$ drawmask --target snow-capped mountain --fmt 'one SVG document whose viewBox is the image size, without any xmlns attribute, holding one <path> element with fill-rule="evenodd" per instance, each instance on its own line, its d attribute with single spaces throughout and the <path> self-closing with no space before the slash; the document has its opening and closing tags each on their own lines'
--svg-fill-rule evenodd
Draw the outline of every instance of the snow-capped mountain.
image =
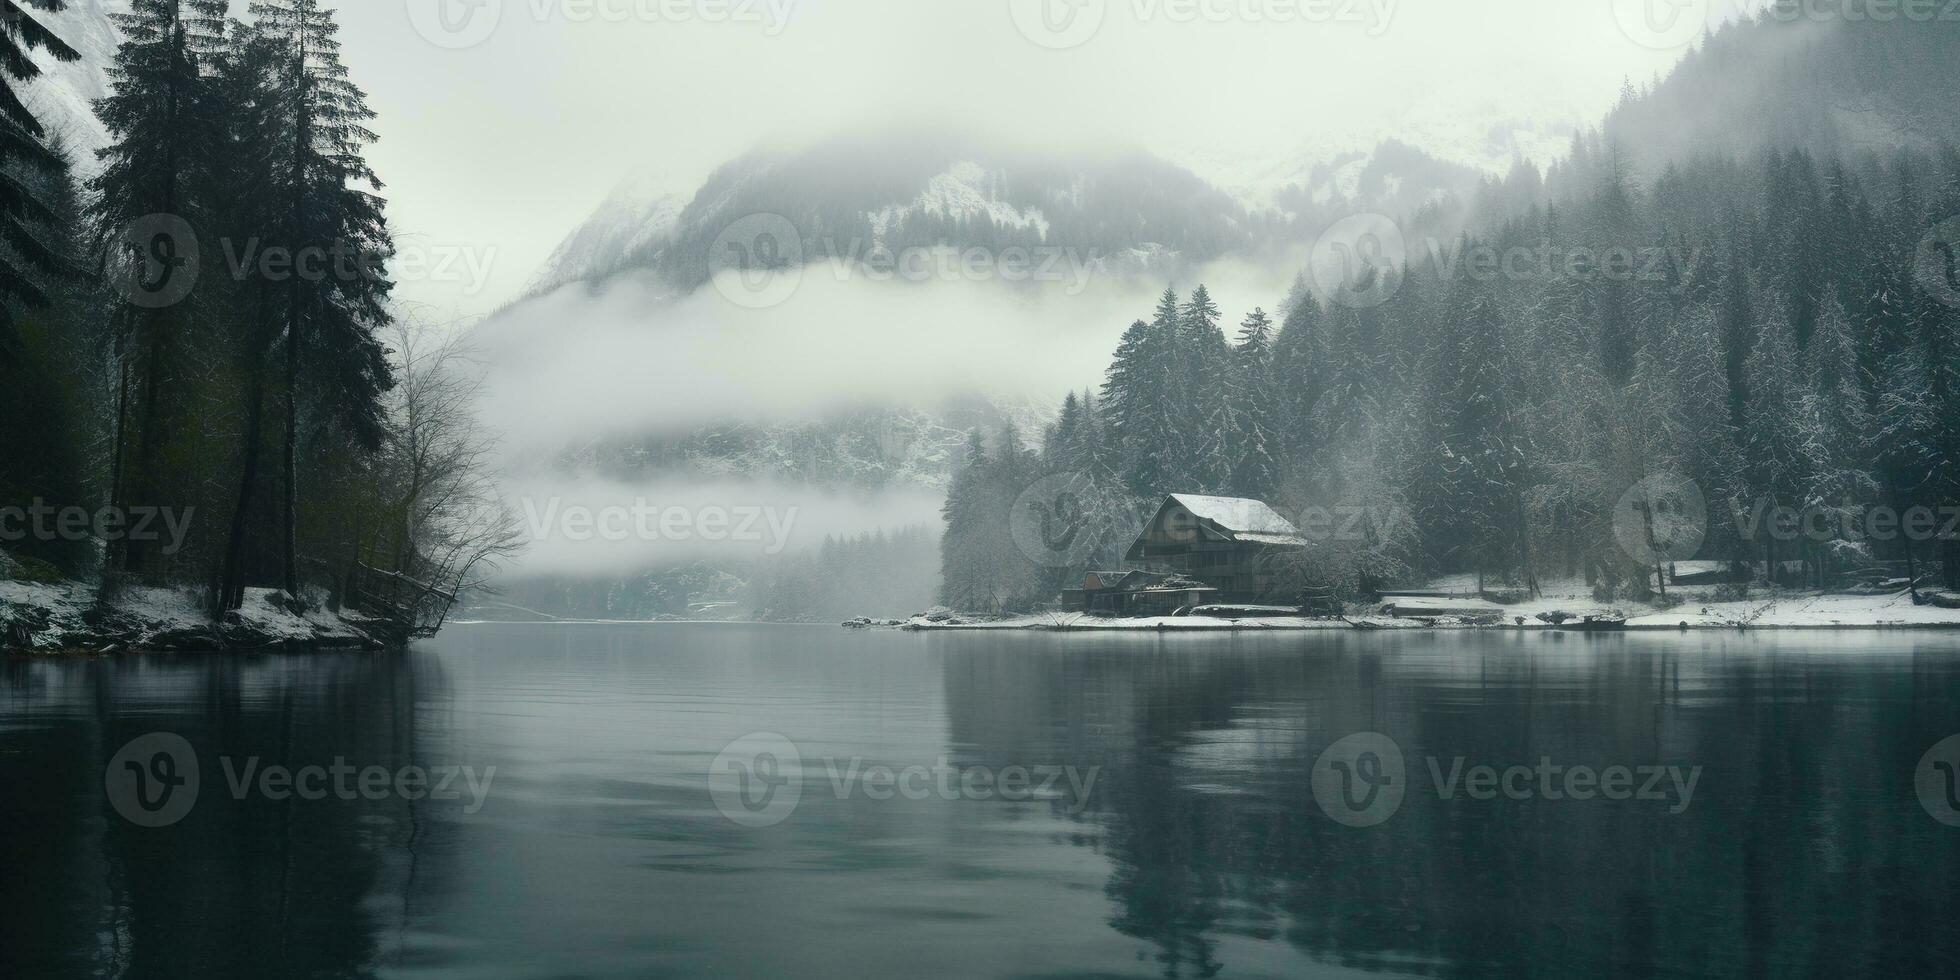
<svg viewBox="0 0 1960 980">
<path fill-rule="evenodd" d="M 755 214 L 782 215 L 801 233 L 805 258 L 842 257 L 876 247 L 900 248 L 918 245 L 1065 246 L 1106 255 L 1124 255 L 1141 248 L 1199 262 L 1241 247 L 1251 240 L 1245 213 L 1232 199 L 1182 169 L 1142 153 L 1122 153 L 1082 159 L 1042 150 L 1007 150 L 940 134 L 894 133 L 836 138 L 797 151 L 757 151 L 722 166 L 681 207 L 671 188 L 640 179 L 624 184 L 563 242 L 535 279 L 536 293 L 576 280 L 596 281 L 630 271 L 651 271 L 679 291 L 705 283 L 712 244 L 733 221 Z"/>
<path fill-rule="evenodd" d="M 675 232 L 687 200 L 662 178 L 642 174 L 622 181 L 580 226 L 559 245 L 534 276 L 526 292 L 537 295 L 574 282 L 599 278 L 616 269 L 623 256 L 653 253 Z"/>
<path fill-rule="evenodd" d="M 925 189 L 912 201 L 887 206 L 871 216 L 873 233 L 881 239 L 903 224 L 914 213 L 945 220 L 975 219 L 983 215 L 996 228 L 1029 231 L 1045 238 L 1052 227 L 1039 206 L 1022 208 L 999 197 L 1000 172 L 990 171 L 971 159 L 954 164 L 948 171 L 929 178 Z"/>
<path fill-rule="evenodd" d="M 875 246 L 1045 246 L 1075 249 L 1118 271 L 1167 275 L 1228 255 L 1254 254 L 1267 247 L 1309 241 L 1328 225 L 1359 210 L 1405 216 L 1438 209 L 1453 213 L 1472 196 L 1485 171 L 1436 158 L 1404 143 L 1388 141 L 1368 149 L 1267 172 L 1257 192 L 1228 193 L 1190 170 L 1143 151 L 1081 155 L 993 146 L 943 134 L 889 133 L 838 138 L 794 152 L 758 151 L 721 167 L 683 206 L 671 186 L 639 178 L 622 184 L 582 225 L 572 231 L 533 280 L 533 296 L 578 280 L 595 282 L 628 272 L 652 272 L 679 293 L 706 282 L 714 240 L 734 221 L 752 214 L 782 215 L 797 226 L 805 258 L 847 257 Z"/>
<path fill-rule="evenodd" d="M 1341 134 L 1318 132 L 1277 143 L 1256 152 L 1224 151 L 1207 145 L 1167 149 L 1166 156 L 1233 196 L 1250 211 L 1281 209 L 1303 198 L 1325 204 L 1345 198 L 1361 205 L 1393 207 L 1403 188 L 1416 192 L 1402 203 L 1440 195 L 1446 189 L 1463 195 L 1483 175 L 1503 175 L 1521 160 L 1545 169 L 1569 150 L 1572 135 L 1592 119 L 1576 110 L 1544 118 L 1513 118 L 1492 107 L 1484 114 L 1448 114 L 1426 119 L 1421 125 L 1384 125 L 1372 131 Z M 1369 187 L 1366 176 L 1387 180 L 1385 187 Z M 1389 191 L 1386 202 L 1375 195 L 1381 188 Z"/>
<path fill-rule="evenodd" d="M 128 11 L 128 0 L 67 0 L 67 7 L 60 12 L 33 11 L 32 15 L 81 54 L 80 60 L 63 64 L 41 53 L 34 56 L 45 73 L 27 88 L 24 100 L 53 139 L 69 153 L 78 171 L 85 176 L 93 173 L 97 165 L 95 151 L 108 143 L 108 136 L 93 111 L 93 101 L 108 94 L 110 85 L 105 69 L 112 64 L 121 38 L 109 14 Z"/>
</svg>

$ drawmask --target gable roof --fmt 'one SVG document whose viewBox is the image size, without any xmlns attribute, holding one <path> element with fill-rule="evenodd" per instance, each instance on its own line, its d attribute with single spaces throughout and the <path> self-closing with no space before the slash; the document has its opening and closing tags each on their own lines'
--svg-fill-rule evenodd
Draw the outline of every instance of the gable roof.
<svg viewBox="0 0 1960 980">
<path fill-rule="evenodd" d="M 1269 544 L 1303 544 L 1307 543 L 1296 527 L 1265 502 L 1253 499 L 1183 494 L 1173 494 L 1169 497 L 1200 519 L 1209 522 L 1239 540 Z"/>
</svg>

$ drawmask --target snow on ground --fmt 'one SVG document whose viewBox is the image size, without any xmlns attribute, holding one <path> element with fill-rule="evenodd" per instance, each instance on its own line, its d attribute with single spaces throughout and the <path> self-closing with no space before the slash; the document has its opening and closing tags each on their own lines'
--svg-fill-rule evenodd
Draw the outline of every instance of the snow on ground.
<svg viewBox="0 0 1960 980">
<path fill-rule="evenodd" d="M 938 624 L 919 617 L 906 623 L 906 629 L 941 630 L 999 630 L 1116 631 L 1138 630 L 1172 632 L 1195 632 L 1229 630 L 1255 631 L 1266 630 L 1308 630 L 1349 629 L 1348 624 L 1339 620 L 1321 620 L 1298 617 L 1265 618 L 1234 620 L 1199 617 L 1157 617 L 1122 619 L 1093 617 L 1078 613 L 1046 613 L 991 621 L 979 622 L 955 620 Z"/>
<path fill-rule="evenodd" d="M 1394 615 L 1402 617 L 1453 616 L 1480 616 L 1503 615 L 1508 611 L 1506 607 L 1475 597 L 1451 598 L 1429 597 L 1393 597 L 1384 601 L 1384 606 L 1392 607 Z"/>
<path fill-rule="evenodd" d="M 1670 596 L 1681 604 L 1665 610 L 1641 603 L 1595 601 L 1581 583 L 1548 583 L 1542 597 L 1503 606 L 1474 599 L 1424 600 L 1393 598 L 1388 602 L 1402 609 L 1435 605 L 1437 615 L 1395 619 L 1378 614 L 1379 606 L 1351 613 L 1348 620 L 1364 620 L 1371 628 L 1465 628 L 1473 624 L 1452 615 L 1467 602 L 1476 603 L 1482 617 L 1499 616 L 1499 628 L 1542 630 L 1554 628 L 1536 618 L 1541 614 L 1564 613 L 1576 619 L 1591 615 L 1615 614 L 1627 616 L 1629 630 L 1769 628 L 1810 629 L 1846 628 L 1960 628 L 1960 610 L 1914 604 L 1908 593 L 1862 596 L 1787 590 L 1756 590 L 1748 598 L 1717 600 L 1715 587 L 1670 587 Z M 1235 620 L 1186 617 L 1123 619 L 1098 618 L 1076 613 L 1046 613 L 991 621 L 930 622 L 922 617 L 908 621 L 906 628 L 932 630 L 1182 631 L 1348 629 L 1348 622 L 1290 617 Z M 1463 585 L 1474 591 L 1475 583 L 1449 579 L 1431 583 L 1429 591 L 1450 591 Z"/>
<path fill-rule="evenodd" d="M 12 622 L 30 624 L 32 650 L 127 648 L 179 645 L 188 640 L 217 636 L 196 590 L 130 586 L 122 589 L 106 608 L 97 609 L 94 585 L 72 582 L 46 584 L 0 580 L 0 627 Z M 272 604 L 273 590 L 248 589 L 241 610 L 221 630 L 224 639 L 247 646 L 266 646 L 290 643 L 350 644 L 369 641 L 358 620 L 317 608 L 298 616 Z"/>
<path fill-rule="evenodd" d="M 1637 602 L 1602 603 L 1593 599 L 1582 581 L 1543 583 L 1543 597 L 1502 608 L 1507 622 L 1520 615 L 1533 622 L 1539 613 L 1562 612 L 1577 616 L 1615 613 L 1629 616 L 1629 629 L 1734 627 L 1841 628 L 1878 627 L 1960 627 L 1960 611 L 1929 605 L 1915 605 L 1907 591 L 1877 595 L 1826 594 L 1809 590 L 1752 588 L 1746 598 L 1718 598 L 1724 589 L 1717 586 L 1669 586 L 1669 598 L 1677 604 L 1665 609 Z M 1455 588 L 1458 584 L 1438 582 L 1438 588 Z"/>
</svg>

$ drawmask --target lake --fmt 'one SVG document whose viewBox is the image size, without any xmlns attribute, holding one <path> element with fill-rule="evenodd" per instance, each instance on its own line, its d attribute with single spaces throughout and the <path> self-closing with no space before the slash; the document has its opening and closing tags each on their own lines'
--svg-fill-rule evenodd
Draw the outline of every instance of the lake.
<svg viewBox="0 0 1960 980">
<path fill-rule="evenodd" d="M 1578 635 L 1454 632 L 1186 636 L 851 632 L 819 626 L 466 626 L 405 653 L 138 657 L 0 662 L 0 977 L 1147 977 L 1936 975 L 1960 965 L 1960 826 L 1952 777 L 1960 730 L 1960 637 L 1928 632 Z"/>
</svg>

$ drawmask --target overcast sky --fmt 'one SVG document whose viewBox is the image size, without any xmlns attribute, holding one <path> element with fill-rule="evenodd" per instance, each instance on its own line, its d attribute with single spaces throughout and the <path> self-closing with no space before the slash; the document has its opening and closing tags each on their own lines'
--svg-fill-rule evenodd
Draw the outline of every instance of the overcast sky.
<svg viewBox="0 0 1960 980">
<path fill-rule="evenodd" d="M 458 314 L 483 313 L 515 294 L 564 235 L 628 173 L 690 191 L 713 166 L 762 141 L 799 138 L 841 126 L 924 118 L 1052 140 L 1139 144 L 1208 170 L 1263 165 L 1391 135 L 1447 151 L 1494 120 L 1591 122 L 1609 106 L 1624 79 L 1647 80 L 1681 57 L 1689 22 L 1716 16 L 1702 0 L 421 0 L 340 0 L 345 60 L 380 114 L 374 163 L 388 186 L 391 218 L 403 241 L 435 251 L 466 249 L 486 280 L 472 291 L 461 265 L 443 276 L 407 274 L 400 295 Z"/>
</svg>

